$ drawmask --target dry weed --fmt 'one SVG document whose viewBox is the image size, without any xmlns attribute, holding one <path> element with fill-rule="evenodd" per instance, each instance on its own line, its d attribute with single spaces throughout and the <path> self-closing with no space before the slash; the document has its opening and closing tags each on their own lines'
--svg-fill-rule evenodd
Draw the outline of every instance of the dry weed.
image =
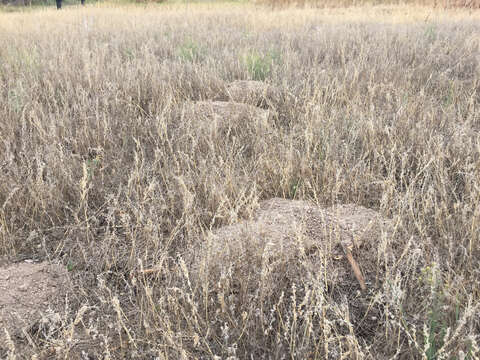
<svg viewBox="0 0 480 360">
<path fill-rule="evenodd" d="M 0 250 L 11 261 L 24 258 L 57 260 L 70 269 L 73 285 L 54 331 L 32 332 L 22 339 L 9 334 L 1 356 L 22 358 L 21 345 L 40 358 L 52 352 L 63 358 L 193 358 L 412 359 L 479 358 L 480 244 L 480 122 L 479 13 L 404 6 L 351 9 L 291 9 L 277 11 L 245 4 L 186 4 L 178 5 L 112 7 L 101 5 L 58 12 L 46 10 L 0 15 Z M 273 197 L 306 200 L 323 207 L 349 203 L 373 209 L 392 222 L 392 232 L 386 232 L 361 256 L 369 256 L 369 293 L 359 294 L 357 282 L 327 282 L 329 252 L 318 255 L 315 267 L 301 256 L 270 259 L 255 255 L 254 239 L 244 238 L 245 262 L 235 256 L 216 263 L 216 277 L 198 279 L 195 263 L 213 261 L 201 254 L 210 232 L 252 218 L 260 203 Z M 269 116 L 261 120 L 253 113 L 223 120 L 185 111 L 187 104 L 202 104 L 218 97 L 227 100 L 227 86 L 234 81 L 251 79 L 257 64 L 266 83 L 285 92 L 280 101 L 267 104 Z M 245 63 L 245 54 L 258 54 L 252 67 Z"/>
</svg>

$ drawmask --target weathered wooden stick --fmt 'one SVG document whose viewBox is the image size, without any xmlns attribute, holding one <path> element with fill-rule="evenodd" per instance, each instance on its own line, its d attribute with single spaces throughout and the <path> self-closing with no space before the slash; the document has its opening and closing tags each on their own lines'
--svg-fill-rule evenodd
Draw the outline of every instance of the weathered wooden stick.
<svg viewBox="0 0 480 360">
<path fill-rule="evenodd" d="M 350 247 L 342 244 L 342 246 L 345 252 L 347 258 L 351 266 L 355 276 L 361 287 L 362 291 L 366 291 L 366 286 L 363 274 L 358 264 L 353 257 Z"/>
</svg>

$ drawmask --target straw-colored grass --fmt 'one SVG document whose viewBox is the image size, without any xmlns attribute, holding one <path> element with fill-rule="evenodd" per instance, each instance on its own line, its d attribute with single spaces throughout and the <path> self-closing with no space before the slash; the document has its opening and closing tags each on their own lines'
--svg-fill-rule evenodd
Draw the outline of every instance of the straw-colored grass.
<svg viewBox="0 0 480 360">
<path fill-rule="evenodd" d="M 409 6 L 387 6 L 340 9 L 281 9 L 234 3 L 125 6 L 104 5 L 0 14 L 0 252 L 11 261 L 25 258 L 60 260 L 69 270 L 75 285 L 60 313 L 60 322 L 29 331 L 30 341 L 12 338 L 2 357 L 18 358 L 55 353 L 58 358 L 81 358 L 82 350 L 93 358 L 222 359 L 480 359 L 480 69 L 479 64 L 480 12 Z M 321 281 L 321 276 L 303 266 L 301 259 L 236 269 L 231 263 L 217 264 L 219 278 L 196 278 L 191 267 L 208 232 L 249 217 L 260 201 L 274 197 L 305 199 L 322 206 L 353 203 L 377 210 L 394 224 L 394 232 L 380 241 L 371 255 L 380 280 L 369 287 L 366 307 L 359 308 L 351 297 L 340 298 Z M 227 96 L 227 84 L 235 79 L 262 79 L 282 91 L 283 101 L 275 101 L 271 132 L 246 121 L 219 133 L 202 130 L 205 124 L 183 111 L 186 103 Z M 289 283 L 264 282 L 260 292 L 249 281 L 264 275 L 303 280 Z M 239 294 L 245 283 L 253 291 Z M 358 286 L 346 292 L 355 296 Z"/>
<path fill-rule="evenodd" d="M 257 4 L 261 4 L 270 6 L 274 8 L 297 7 L 314 7 L 318 8 L 347 7 L 353 7 L 387 5 L 404 5 L 423 6 L 437 8 L 455 8 L 480 9 L 480 0 L 252 0 Z"/>
</svg>

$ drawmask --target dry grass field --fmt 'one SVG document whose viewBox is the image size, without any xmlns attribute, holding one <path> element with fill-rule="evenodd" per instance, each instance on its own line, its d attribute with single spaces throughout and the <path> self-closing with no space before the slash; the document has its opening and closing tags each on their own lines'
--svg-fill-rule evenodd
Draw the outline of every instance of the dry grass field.
<svg viewBox="0 0 480 360">
<path fill-rule="evenodd" d="M 3 264 L 28 261 L 57 263 L 69 271 L 69 286 L 32 325 L 16 329 L 10 325 L 1 331 L 0 359 L 444 359 L 479 360 L 480 352 L 480 11 L 388 5 L 327 9 L 275 9 L 242 3 L 192 4 L 67 6 L 61 12 L 46 8 L 25 12 L 0 13 L 0 250 Z M 364 275 L 366 291 L 362 291 L 340 246 L 348 236 L 363 240 L 353 254 Z M 262 93 L 260 83 L 240 83 L 236 80 L 253 80 L 269 84 Z M 260 85 L 260 91 L 247 92 L 250 85 Z"/>
</svg>

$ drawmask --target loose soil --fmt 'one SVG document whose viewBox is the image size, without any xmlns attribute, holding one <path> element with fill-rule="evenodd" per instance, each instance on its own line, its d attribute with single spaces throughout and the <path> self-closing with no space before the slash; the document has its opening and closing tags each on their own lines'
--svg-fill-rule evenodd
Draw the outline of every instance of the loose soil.
<svg viewBox="0 0 480 360">
<path fill-rule="evenodd" d="M 292 259 L 299 256 L 304 256 L 318 252 L 324 255 L 328 254 L 331 259 L 338 260 L 345 257 L 345 249 L 350 248 L 363 271 L 367 273 L 375 267 L 375 254 L 365 250 L 370 250 L 381 240 L 382 234 L 386 234 L 390 231 L 391 225 L 389 221 L 381 217 L 376 211 L 352 204 L 338 205 L 328 208 L 321 208 L 306 201 L 290 200 L 275 198 L 261 202 L 252 220 L 244 221 L 218 229 L 212 233 L 208 248 L 203 250 L 209 253 L 212 261 L 229 263 L 226 257 L 241 259 L 246 255 L 248 243 L 250 256 L 252 248 L 257 250 L 254 256 L 272 261 L 279 257 Z M 339 262 L 335 261 L 329 270 L 330 274 L 338 273 L 334 281 L 340 283 L 345 280 L 351 281 L 353 275 L 351 267 L 348 262 L 344 261 Z"/>
<path fill-rule="evenodd" d="M 0 268 L 0 327 L 3 331 L 0 338 L 0 355 L 8 348 L 8 342 L 7 331 L 10 338 L 21 337 L 33 327 L 53 314 L 65 295 L 68 288 L 68 280 L 67 271 L 64 266 L 45 262 L 35 263 L 22 262 L 8 265 Z"/>
</svg>

